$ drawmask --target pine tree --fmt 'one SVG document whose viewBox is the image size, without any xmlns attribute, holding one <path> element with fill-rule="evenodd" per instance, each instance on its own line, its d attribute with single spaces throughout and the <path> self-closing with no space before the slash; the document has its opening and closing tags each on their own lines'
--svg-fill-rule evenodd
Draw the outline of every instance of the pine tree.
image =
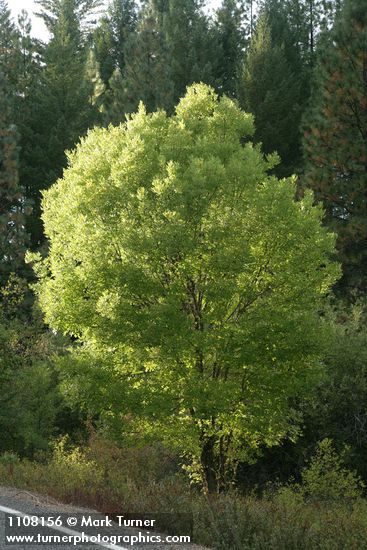
<svg viewBox="0 0 367 550">
<path fill-rule="evenodd" d="M 13 108 L 13 102 L 15 99 L 16 93 L 19 58 L 19 36 L 16 28 L 11 18 L 10 10 L 8 8 L 7 2 L 4 0 L 0 0 L 0 68 L 7 83 L 9 93 L 10 90 L 13 94 L 7 98 L 11 104 L 11 108 Z"/>
<path fill-rule="evenodd" d="M 94 91 L 94 96 L 99 96 L 99 105 L 104 123 L 118 123 L 123 120 L 126 100 L 124 92 L 124 87 L 121 80 L 125 72 L 127 50 L 129 46 L 129 42 L 136 29 L 138 14 L 136 2 L 132 0 L 112 0 L 105 15 L 99 23 L 93 34 L 93 55 L 95 59 L 95 65 L 98 69 L 97 81 L 99 81 L 98 88 Z M 101 94 L 101 83 L 104 87 Z"/>
<path fill-rule="evenodd" d="M 153 3 L 161 23 L 168 55 L 169 68 L 174 88 L 174 104 L 185 94 L 186 87 L 194 82 L 203 82 L 216 85 L 213 63 L 217 63 L 217 59 L 213 59 L 213 49 L 212 36 L 210 32 L 208 19 L 203 12 L 203 0 L 154 0 Z"/>
<path fill-rule="evenodd" d="M 66 163 L 65 150 L 72 149 L 78 140 L 97 119 L 98 113 L 96 106 L 92 105 L 93 85 L 88 79 L 86 72 L 87 57 L 86 38 L 82 23 L 96 4 L 95 0 L 55 0 L 49 1 L 43 0 L 39 2 L 43 10 L 41 14 L 51 34 L 50 42 L 44 47 L 43 58 L 44 67 L 38 83 L 32 91 L 32 114 L 30 124 L 30 138 L 28 147 L 24 154 L 27 190 L 27 195 L 34 203 L 34 214 L 28 221 L 28 225 L 33 247 L 39 246 L 43 240 L 42 225 L 40 221 L 40 206 L 41 190 L 48 187 L 61 175 Z"/>
<path fill-rule="evenodd" d="M 238 89 L 238 83 L 243 56 L 243 51 L 246 43 L 245 36 L 245 32 L 243 28 L 244 8 L 243 2 L 239 3 L 235 0 L 223 0 L 221 7 L 217 11 L 216 15 L 215 28 L 218 42 L 219 52 L 216 69 L 216 73 L 219 84 L 219 90 L 232 97 L 236 96 Z"/>
<path fill-rule="evenodd" d="M 109 113 L 110 119 L 115 123 L 121 122 L 124 118 L 125 113 L 130 113 L 136 110 L 140 100 L 144 103 L 149 112 L 159 108 L 171 109 L 173 104 L 173 84 L 171 76 L 167 49 L 165 45 L 159 22 L 158 13 L 150 2 L 141 12 L 136 34 L 130 35 L 126 49 L 126 63 L 124 73 L 117 67 L 110 82 L 111 94 Z"/>
<path fill-rule="evenodd" d="M 338 233 L 338 246 L 344 267 L 343 289 L 348 291 L 354 288 L 365 291 L 367 287 L 367 91 L 367 13 L 364 0 L 347 0 L 329 36 L 325 36 L 320 44 L 315 86 L 313 90 L 311 105 L 305 120 L 304 143 L 305 167 L 304 184 L 313 188 L 317 198 L 323 201 L 326 212 L 326 220 Z"/>
<path fill-rule="evenodd" d="M 301 96 L 300 83 L 292 72 L 285 56 L 284 47 L 272 45 L 271 35 L 267 17 L 264 12 L 259 18 L 255 33 L 245 60 L 244 71 L 240 93 L 243 106 L 255 115 L 255 141 L 262 143 L 263 151 L 268 154 L 276 150 L 280 156 L 281 163 L 276 170 L 277 175 L 287 176 L 293 173 L 296 169 L 300 160 L 300 137 L 299 128 L 301 113 Z"/>
<path fill-rule="evenodd" d="M 126 62 L 125 57 L 126 44 L 130 35 L 136 30 L 137 20 L 137 6 L 135 0 L 113 0 L 108 10 L 108 17 L 110 25 L 112 41 L 112 52 L 114 57 L 115 67 L 120 69 L 123 73 Z"/>
<path fill-rule="evenodd" d="M 108 87 L 110 79 L 115 69 L 119 69 L 123 74 L 125 66 L 126 45 L 130 36 L 136 29 L 138 14 L 137 6 L 135 0 L 113 0 L 109 6 L 106 14 L 101 20 L 93 35 L 93 42 L 96 59 L 99 65 L 101 78 L 104 84 Z"/>
<path fill-rule="evenodd" d="M 184 94 L 187 86 L 193 82 L 200 81 L 216 84 L 214 66 L 217 62 L 218 50 L 214 48 L 215 38 L 209 27 L 208 18 L 202 13 L 202 0 L 146 0 L 140 13 L 135 33 L 130 31 L 124 52 L 123 62 L 119 62 L 109 83 L 111 90 L 107 98 L 109 118 L 115 123 L 124 119 L 124 113 L 135 111 L 140 100 L 144 102 L 149 112 L 158 108 L 165 108 L 168 112 L 172 112 L 176 101 Z"/>
<path fill-rule="evenodd" d="M 11 272 L 19 273 L 22 269 L 26 242 L 26 235 L 24 225 L 24 214 L 25 204 L 23 191 L 19 184 L 18 171 L 18 159 L 17 130 L 11 119 L 11 96 L 8 92 L 8 87 L 3 74 L 0 72 L 0 288 L 5 285 Z"/>
</svg>

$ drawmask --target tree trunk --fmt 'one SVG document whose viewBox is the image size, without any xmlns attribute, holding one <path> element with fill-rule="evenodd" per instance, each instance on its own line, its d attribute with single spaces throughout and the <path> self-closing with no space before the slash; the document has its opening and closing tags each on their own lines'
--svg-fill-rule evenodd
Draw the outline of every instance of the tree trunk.
<svg viewBox="0 0 367 550">
<path fill-rule="evenodd" d="M 202 448 L 201 457 L 201 463 L 203 474 L 204 489 L 206 493 L 218 493 L 218 482 L 216 473 L 215 468 L 215 455 L 214 451 L 215 443 L 215 438 L 216 437 L 212 436 L 205 440 Z"/>
</svg>

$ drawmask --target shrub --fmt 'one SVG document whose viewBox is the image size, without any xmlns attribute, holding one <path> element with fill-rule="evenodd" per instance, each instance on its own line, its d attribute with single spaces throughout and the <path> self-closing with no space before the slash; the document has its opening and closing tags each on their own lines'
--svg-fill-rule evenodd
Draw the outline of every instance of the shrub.
<svg viewBox="0 0 367 550">
<path fill-rule="evenodd" d="M 331 440 L 326 438 L 319 443 L 316 452 L 309 465 L 302 472 L 302 481 L 303 485 L 302 490 L 303 494 L 310 499 L 315 500 L 335 500 L 347 498 L 356 498 L 361 496 L 364 485 L 356 473 L 343 467 L 343 458 L 337 454 L 333 447 Z"/>
</svg>

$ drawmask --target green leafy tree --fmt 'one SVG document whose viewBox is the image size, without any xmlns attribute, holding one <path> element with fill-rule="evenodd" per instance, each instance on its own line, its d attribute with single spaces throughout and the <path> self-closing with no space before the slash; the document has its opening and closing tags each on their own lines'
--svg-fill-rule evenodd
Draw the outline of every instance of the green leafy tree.
<svg viewBox="0 0 367 550">
<path fill-rule="evenodd" d="M 327 216 L 326 220 L 338 234 L 338 246 L 344 268 L 344 275 L 341 288 L 348 292 L 354 289 L 365 291 L 366 287 L 367 259 L 367 201 L 366 188 L 367 166 L 367 74 L 366 70 L 367 42 L 367 15 L 363 1 L 346 1 L 343 9 L 330 34 L 325 37 L 319 47 L 319 56 L 315 83 L 309 110 L 305 118 L 304 141 L 305 171 L 303 184 L 314 189 L 316 197 L 323 201 Z"/>
<path fill-rule="evenodd" d="M 335 238 L 321 226 L 322 211 L 309 192 L 300 202 L 295 200 L 295 181 L 266 175 L 273 163 L 264 159 L 258 149 L 242 138 L 253 133 L 253 120 L 224 95 L 220 101 L 212 89 L 202 84 L 190 87 L 171 118 L 162 111 L 147 115 L 143 107 L 124 126 L 93 130 L 72 155 L 64 177 L 45 194 L 43 219 L 50 244 L 50 255 L 38 264 L 40 303 L 52 328 L 76 336 L 84 345 L 64 361 L 66 391 L 122 434 L 139 434 L 158 439 L 186 454 L 198 467 L 208 491 L 215 491 L 227 482 L 238 460 L 246 458 L 261 442 L 271 446 L 293 433 L 289 398 L 309 392 L 319 374 L 319 355 L 326 331 L 318 313 L 327 292 L 339 274 L 338 266 L 330 260 Z"/>
<path fill-rule="evenodd" d="M 367 392 L 367 337 L 366 304 L 360 301 L 347 308 L 344 303 L 339 304 L 328 313 L 333 327 L 333 336 L 325 357 L 326 372 L 312 401 L 304 408 L 305 440 L 303 444 L 309 448 L 315 445 L 316 441 L 328 437 L 333 440 L 337 448 L 342 448 L 345 444 L 349 446 L 348 459 L 367 481 L 367 469 L 365 459 L 367 447 L 367 412 L 366 408 Z"/>
<path fill-rule="evenodd" d="M 268 154 L 274 151 L 278 152 L 282 161 L 276 170 L 277 175 L 290 176 L 299 166 L 301 156 L 300 152 L 301 142 L 300 125 L 302 110 L 302 100 L 301 83 L 292 72 L 286 57 L 284 47 L 273 45 L 267 16 L 264 12 L 259 18 L 255 33 L 245 60 L 241 89 L 240 88 L 241 101 L 245 108 L 255 115 L 255 141 L 262 143 L 263 151 Z"/>
<path fill-rule="evenodd" d="M 38 450 L 47 450 L 49 437 L 57 433 L 56 420 L 57 414 L 62 407 L 62 400 L 57 384 L 57 378 L 51 359 L 52 355 L 61 350 L 61 339 L 45 329 L 40 312 L 35 307 L 33 311 L 29 303 L 29 290 L 26 281 L 12 274 L 5 285 L 0 288 L 0 431 L 1 435 L 0 452 L 15 452 L 19 454 L 31 456 Z"/>
<path fill-rule="evenodd" d="M 357 473 L 344 467 L 343 460 L 343 455 L 338 455 L 333 447 L 332 440 L 326 438 L 319 442 L 315 453 L 307 467 L 302 470 L 302 493 L 309 499 L 320 501 L 327 500 L 337 500 L 346 499 L 350 500 L 362 497 L 363 490 L 365 486 Z"/>
</svg>

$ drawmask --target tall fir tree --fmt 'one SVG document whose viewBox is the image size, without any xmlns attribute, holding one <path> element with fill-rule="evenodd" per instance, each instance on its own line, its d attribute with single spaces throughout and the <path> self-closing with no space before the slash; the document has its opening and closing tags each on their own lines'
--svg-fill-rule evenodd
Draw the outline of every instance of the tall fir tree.
<svg viewBox="0 0 367 550">
<path fill-rule="evenodd" d="M 28 220 L 28 228 L 31 235 L 31 247 L 38 247 L 43 241 L 43 232 L 40 217 L 40 208 L 41 190 L 47 188 L 61 175 L 66 163 L 65 150 L 72 149 L 78 140 L 97 119 L 97 110 L 90 100 L 93 95 L 93 84 L 89 81 L 86 69 L 87 61 L 86 37 L 82 25 L 96 5 L 95 0 L 40 0 L 41 14 L 51 34 L 51 39 L 44 49 L 43 56 L 44 66 L 39 81 L 32 91 L 32 111 L 30 123 L 30 138 L 24 154 L 24 178 L 26 183 L 27 195 L 34 204 L 34 213 Z"/>
<path fill-rule="evenodd" d="M 3 77 L 6 81 L 8 90 L 12 95 L 7 98 L 10 102 L 10 107 L 14 108 L 13 102 L 14 103 L 16 95 L 18 82 L 17 83 L 19 62 L 19 34 L 13 21 L 11 15 L 7 2 L 4 0 L 0 0 L 0 69 L 3 73 Z"/>
<path fill-rule="evenodd" d="M 22 273 L 25 249 L 27 241 L 24 221 L 24 211 L 26 207 L 23 191 L 19 183 L 18 170 L 18 157 L 17 130 L 12 121 L 11 96 L 8 91 L 8 86 L 3 73 L 0 72 L 0 288 L 5 286 L 11 273 Z"/>
<path fill-rule="evenodd" d="M 176 102 L 185 92 L 187 86 L 196 81 L 202 81 L 216 85 L 215 66 L 218 62 L 218 50 L 215 46 L 216 38 L 210 27 L 208 17 L 203 13 L 201 0 L 146 0 L 140 12 L 135 33 L 130 30 L 123 53 L 124 57 L 118 62 L 114 73 L 109 82 L 110 91 L 106 100 L 109 120 L 116 123 L 124 119 L 124 114 L 136 110 L 138 104 L 141 99 L 149 111 L 159 108 L 164 108 L 171 113 Z"/>
<path fill-rule="evenodd" d="M 121 122 L 125 117 L 125 113 L 130 113 L 136 110 L 140 101 L 144 103 L 148 111 L 153 111 L 158 108 L 171 109 L 173 104 L 173 84 L 171 75 L 167 48 L 164 39 L 159 18 L 159 13 L 150 1 L 141 12 L 136 33 L 130 35 L 126 48 L 126 64 L 123 74 L 118 66 L 115 71 L 110 81 L 111 95 L 109 110 L 108 114 L 111 121 L 115 123 Z"/>
<path fill-rule="evenodd" d="M 354 289 L 365 292 L 367 288 L 367 80 L 367 14 L 365 0 L 346 0 L 332 31 L 320 42 L 318 61 L 311 104 L 305 119 L 304 140 L 305 171 L 304 176 L 304 185 L 313 188 L 318 199 L 322 200 L 325 208 L 327 222 L 338 232 L 338 244 L 344 268 L 344 276 L 341 283 L 341 288 L 348 292 Z"/>
<path fill-rule="evenodd" d="M 152 0 L 161 21 L 162 29 L 168 54 L 168 62 L 174 90 L 173 100 L 175 104 L 185 93 L 186 87 L 194 82 L 202 81 L 208 84 L 216 85 L 214 64 L 218 63 L 217 59 L 213 58 L 213 36 L 210 30 L 208 17 L 203 13 L 203 0 Z"/>
<path fill-rule="evenodd" d="M 296 170 L 300 161 L 300 134 L 299 127 L 301 115 L 301 88 L 300 83 L 292 72 L 286 58 L 283 46 L 272 46 L 271 34 L 266 14 L 262 13 L 259 18 L 257 26 L 246 57 L 240 91 L 240 99 L 245 109 L 253 113 L 255 117 L 255 142 L 261 142 L 264 153 L 278 152 L 281 162 L 275 171 L 279 176 L 288 176 Z"/>
<path fill-rule="evenodd" d="M 131 46 L 131 39 L 136 30 L 138 15 L 138 9 L 135 0 L 112 0 L 105 15 L 100 21 L 93 34 L 93 54 L 98 75 L 96 75 L 97 85 L 93 95 L 99 97 L 99 106 L 102 116 L 102 121 L 106 124 L 111 122 L 118 123 L 124 119 L 124 107 L 126 100 L 121 78 L 125 73 L 127 51 Z M 103 84 L 103 90 L 101 93 L 101 84 Z"/>
<path fill-rule="evenodd" d="M 112 0 L 108 7 L 106 15 L 102 18 L 93 34 L 93 42 L 96 59 L 99 65 L 101 78 L 107 88 L 110 80 L 115 69 L 119 69 L 122 74 L 125 67 L 126 45 L 131 34 L 135 32 L 138 18 L 138 9 L 135 0 Z"/>
<path fill-rule="evenodd" d="M 245 9 L 243 0 L 240 4 L 237 0 L 223 0 L 222 4 L 216 13 L 215 24 L 215 31 L 217 36 L 218 48 L 218 58 L 216 66 L 216 72 L 218 83 L 218 90 L 231 97 L 236 97 L 238 90 L 238 84 L 243 57 L 244 48 L 246 43 L 245 30 L 243 27 Z"/>
<path fill-rule="evenodd" d="M 17 94 L 15 106 L 15 120 L 19 134 L 19 176 L 21 185 L 25 188 L 27 186 L 28 170 L 28 159 L 29 151 L 35 146 L 34 137 L 32 130 L 32 123 L 33 111 L 35 107 L 34 102 L 34 92 L 38 85 L 42 68 L 40 53 L 42 49 L 41 42 L 31 36 L 31 22 L 27 13 L 23 9 L 18 18 L 19 42 L 20 46 L 18 71 L 17 74 L 17 82 L 19 93 Z"/>
</svg>

